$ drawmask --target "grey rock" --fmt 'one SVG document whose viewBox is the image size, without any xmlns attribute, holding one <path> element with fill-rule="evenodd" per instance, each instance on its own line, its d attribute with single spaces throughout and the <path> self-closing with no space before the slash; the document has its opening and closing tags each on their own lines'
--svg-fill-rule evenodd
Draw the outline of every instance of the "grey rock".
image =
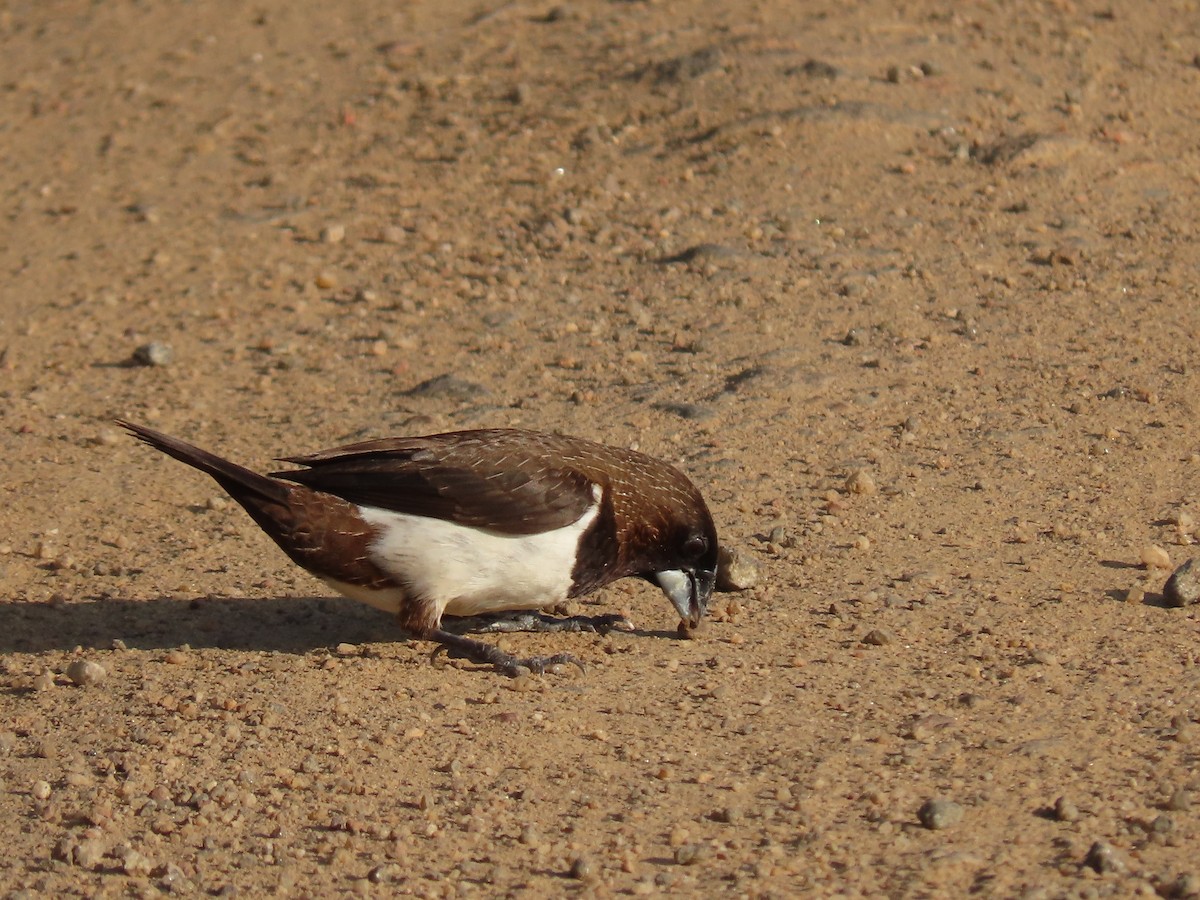
<svg viewBox="0 0 1200 900">
<path fill-rule="evenodd" d="M 173 359 L 173 351 L 170 345 L 155 341 L 140 346 L 135 349 L 132 356 L 132 361 L 137 365 L 143 366 L 160 367 L 169 365 Z"/>
<path fill-rule="evenodd" d="M 956 802 L 945 798 L 930 798 L 921 806 L 917 813 L 918 819 L 923 826 L 932 830 L 943 830 L 957 825 L 962 819 L 965 813 L 964 807 Z"/>
<path fill-rule="evenodd" d="M 426 380 L 403 392 L 406 396 L 427 398 L 446 399 L 464 401 L 487 395 L 491 392 L 483 385 L 463 379 L 447 373 Z"/>
<path fill-rule="evenodd" d="M 1171 575 L 1165 584 L 1163 591 L 1166 604 L 1172 607 L 1182 607 L 1192 605 L 1200 602 L 1200 567 L 1196 567 L 1197 559 L 1193 558 L 1180 565 Z"/>
</svg>

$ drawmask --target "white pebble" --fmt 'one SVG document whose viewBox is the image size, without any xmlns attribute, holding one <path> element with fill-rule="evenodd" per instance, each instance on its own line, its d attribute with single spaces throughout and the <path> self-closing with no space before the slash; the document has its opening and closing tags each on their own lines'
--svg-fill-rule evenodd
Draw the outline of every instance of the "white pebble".
<svg viewBox="0 0 1200 900">
<path fill-rule="evenodd" d="M 873 495 L 876 491 L 876 484 L 870 472 L 865 469 L 858 469 L 851 473 L 846 480 L 846 487 L 849 492 L 856 494 L 867 495 Z"/>
<path fill-rule="evenodd" d="M 66 674 L 71 681 L 82 686 L 88 686 L 97 684 L 103 681 L 108 673 L 103 666 L 90 660 L 75 660 L 68 666 Z"/>
<path fill-rule="evenodd" d="M 1154 568 L 1167 569 L 1171 567 L 1171 563 L 1169 555 L 1166 550 L 1157 545 L 1149 545 L 1142 549 L 1140 556 L 1142 564 L 1149 568 Z"/>
</svg>

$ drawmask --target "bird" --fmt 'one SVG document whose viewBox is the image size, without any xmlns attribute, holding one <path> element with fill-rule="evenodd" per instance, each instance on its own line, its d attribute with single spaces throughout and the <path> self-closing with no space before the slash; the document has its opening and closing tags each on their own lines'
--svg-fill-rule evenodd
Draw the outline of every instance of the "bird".
<svg viewBox="0 0 1200 900">
<path fill-rule="evenodd" d="M 340 594 L 391 613 L 406 633 L 438 644 L 433 655 L 445 652 L 514 675 L 582 662 L 571 654 L 519 657 L 489 643 L 449 630 L 442 617 L 497 616 L 495 630 L 603 630 L 625 621 L 619 616 L 551 620 L 538 611 L 586 595 L 623 577 L 638 577 L 659 586 L 681 617 L 681 630 L 697 627 L 705 616 L 716 581 L 718 541 L 714 520 L 698 488 L 678 469 L 649 455 L 571 436 L 512 428 L 466 430 L 419 436 L 375 439 L 275 461 L 302 467 L 262 474 L 146 426 L 119 419 L 116 423 L 146 444 L 212 477 L 294 562 Z"/>
</svg>

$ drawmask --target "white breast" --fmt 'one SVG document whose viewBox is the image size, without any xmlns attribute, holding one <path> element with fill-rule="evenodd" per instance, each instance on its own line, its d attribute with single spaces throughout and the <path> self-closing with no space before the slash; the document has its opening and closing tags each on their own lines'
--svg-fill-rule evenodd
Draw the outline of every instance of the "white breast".
<svg viewBox="0 0 1200 900">
<path fill-rule="evenodd" d="M 439 614 L 468 615 L 507 610 L 544 608 L 565 599 L 571 585 L 571 577 L 581 536 L 599 513 L 600 487 L 593 486 L 594 503 L 574 522 L 562 528 L 539 534 L 512 536 L 486 532 L 442 520 L 428 518 L 371 507 L 358 507 L 363 518 L 380 532 L 369 552 L 371 561 L 394 578 L 409 586 L 408 594 L 426 598 L 437 606 Z M 348 595 L 387 609 L 390 598 L 365 598 L 358 591 Z"/>
</svg>

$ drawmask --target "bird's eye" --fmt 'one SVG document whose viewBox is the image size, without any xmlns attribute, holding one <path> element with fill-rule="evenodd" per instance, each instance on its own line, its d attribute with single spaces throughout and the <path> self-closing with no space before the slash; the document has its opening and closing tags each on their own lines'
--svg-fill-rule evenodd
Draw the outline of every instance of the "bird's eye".
<svg viewBox="0 0 1200 900">
<path fill-rule="evenodd" d="M 691 559 L 698 559 L 704 555 L 708 549 L 708 544 L 707 540 L 704 536 L 693 534 L 686 539 L 682 549 L 686 558 Z"/>
</svg>

